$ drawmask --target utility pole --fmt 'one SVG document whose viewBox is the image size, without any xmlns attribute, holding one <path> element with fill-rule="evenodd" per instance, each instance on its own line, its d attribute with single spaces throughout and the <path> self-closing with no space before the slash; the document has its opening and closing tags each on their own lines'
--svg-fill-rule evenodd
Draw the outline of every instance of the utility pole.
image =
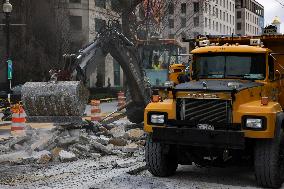
<svg viewBox="0 0 284 189">
<path fill-rule="evenodd" d="M 8 100 L 10 97 L 11 88 L 12 70 L 12 62 L 10 59 L 10 15 L 12 11 L 13 8 L 9 1 L 10 0 L 6 0 L 6 1 L 3 5 L 3 11 L 5 14 L 5 20 L 6 38 L 6 59 L 7 57 L 5 68 L 6 66 L 6 89 L 8 93 Z"/>
</svg>

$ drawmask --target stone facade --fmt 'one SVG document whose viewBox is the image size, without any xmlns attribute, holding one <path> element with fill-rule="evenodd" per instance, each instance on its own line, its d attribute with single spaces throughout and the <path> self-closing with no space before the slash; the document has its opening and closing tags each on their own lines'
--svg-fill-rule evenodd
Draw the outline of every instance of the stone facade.
<svg viewBox="0 0 284 189">
<path fill-rule="evenodd" d="M 205 35 L 228 35 L 235 32 L 235 0 L 182 0 L 180 1 L 174 1 L 177 2 L 173 4 L 173 10 L 170 6 L 169 9 L 168 22 L 165 30 L 164 35 L 167 35 L 171 38 L 191 38 L 195 37 L 200 34 Z"/>
<path fill-rule="evenodd" d="M 261 4 L 254 0 L 236 0 L 236 34 L 242 35 L 246 35 L 250 36 L 255 35 L 261 35 L 264 27 L 264 8 Z"/>
</svg>

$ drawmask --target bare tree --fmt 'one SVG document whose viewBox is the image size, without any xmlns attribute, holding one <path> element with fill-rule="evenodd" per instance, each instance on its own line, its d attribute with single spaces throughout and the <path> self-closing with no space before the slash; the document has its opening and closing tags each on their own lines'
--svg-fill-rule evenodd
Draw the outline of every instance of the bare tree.
<svg viewBox="0 0 284 189">
<path fill-rule="evenodd" d="M 25 23 L 26 27 L 12 28 L 12 41 L 11 54 L 14 61 L 15 78 L 14 79 L 15 84 L 30 80 L 37 81 L 42 81 L 48 79 L 48 71 L 52 68 L 60 68 L 62 61 L 62 54 L 69 52 L 70 44 L 69 33 L 69 13 L 67 7 L 67 0 L 13 0 L 12 2 L 14 10 L 12 22 Z"/>
</svg>

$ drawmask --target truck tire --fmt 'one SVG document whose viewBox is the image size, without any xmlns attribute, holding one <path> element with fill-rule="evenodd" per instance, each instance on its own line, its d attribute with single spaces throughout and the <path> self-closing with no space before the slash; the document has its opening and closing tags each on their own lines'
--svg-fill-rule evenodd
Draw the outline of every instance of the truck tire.
<svg viewBox="0 0 284 189">
<path fill-rule="evenodd" d="M 161 177 L 165 177 L 170 176 L 175 174 L 178 165 L 177 160 L 177 156 L 175 152 L 174 148 L 168 147 L 171 149 L 166 149 L 161 143 L 153 142 L 150 135 L 149 137 L 148 135 L 146 143 L 146 148 L 145 152 L 146 164 L 149 172 L 155 176 Z"/>
<path fill-rule="evenodd" d="M 283 182 L 284 164 L 283 158 L 284 152 L 284 148 L 283 150 L 284 144 L 283 135 L 283 131 L 279 131 L 281 132 L 273 139 L 272 140 L 268 139 L 258 140 L 256 143 L 255 147 L 254 162 L 255 174 L 256 180 L 258 185 L 262 187 L 276 188 L 280 188 Z"/>
</svg>

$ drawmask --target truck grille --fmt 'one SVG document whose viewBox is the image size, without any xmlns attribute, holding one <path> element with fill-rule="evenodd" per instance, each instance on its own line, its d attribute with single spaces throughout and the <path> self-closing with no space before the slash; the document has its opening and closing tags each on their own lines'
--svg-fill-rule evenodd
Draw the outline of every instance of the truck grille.
<svg viewBox="0 0 284 189">
<path fill-rule="evenodd" d="M 226 100 L 214 99 L 180 99 L 180 118 L 181 120 L 185 120 L 196 123 L 205 123 L 220 124 L 224 123 L 225 124 L 230 123 L 231 119 L 231 105 L 230 101 Z"/>
</svg>

